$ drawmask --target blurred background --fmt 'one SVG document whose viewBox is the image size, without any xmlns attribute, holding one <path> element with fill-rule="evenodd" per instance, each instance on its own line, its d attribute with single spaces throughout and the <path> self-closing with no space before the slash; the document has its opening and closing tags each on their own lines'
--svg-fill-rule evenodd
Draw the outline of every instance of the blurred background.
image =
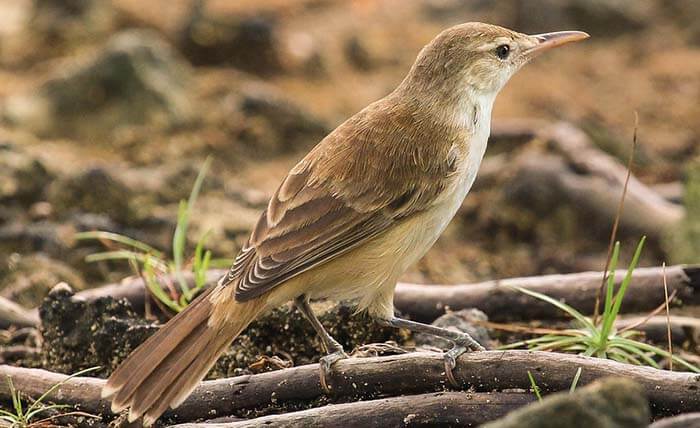
<svg viewBox="0 0 700 428">
<path fill-rule="evenodd" d="M 214 160 L 192 215 L 188 238 L 190 251 L 204 232 L 211 230 L 207 244 L 216 257 L 234 258 L 269 197 L 289 168 L 329 131 L 361 108 L 391 91 L 405 75 L 420 48 L 446 27 L 468 21 L 483 21 L 530 33 L 572 29 L 590 32 L 591 40 L 546 54 L 524 68 L 498 97 L 494 112 L 494 138 L 478 182 L 449 229 L 427 256 L 403 278 L 410 282 L 451 283 L 536 274 L 602 269 L 620 190 L 619 179 L 631 152 L 635 110 L 640 114 L 631 198 L 638 200 L 623 215 L 619 237 L 628 256 L 643 233 L 649 237 L 642 265 L 700 261 L 700 149 L 700 1 L 577 0 L 353 0 L 0 0 L 0 295 L 33 307 L 58 280 L 80 289 L 119 279 L 132 271 L 125 262 L 86 263 L 83 258 L 102 247 L 73 239 L 76 231 L 105 230 L 124 234 L 169 251 L 180 199 L 187 197 L 204 159 L 210 154 Z M 581 144 L 568 151 L 532 134 L 562 120 Z"/>
</svg>

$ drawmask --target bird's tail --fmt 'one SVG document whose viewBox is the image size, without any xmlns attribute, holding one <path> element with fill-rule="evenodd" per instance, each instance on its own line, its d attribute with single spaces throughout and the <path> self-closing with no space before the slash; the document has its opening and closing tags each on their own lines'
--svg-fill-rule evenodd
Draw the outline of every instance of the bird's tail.
<svg viewBox="0 0 700 428">
<path fill-rule="evenodd" d="M 219 356 L 250 322 L 264 309 L 264 298 L 259 298 L 244 302 L 236 302 L 230 289 L 219 286 L 202 294 L 129 355 L 125 361 L 113 372 L 102 391 L 103 398 L 112 398 L 112 412 L 118 412 L 129 407 L 129 421 L 133 421 L 144 415 L 143 424 L 148 427 L 169 407 L 174 408 L 183 402 L 216 361 Z"/>
</svg>

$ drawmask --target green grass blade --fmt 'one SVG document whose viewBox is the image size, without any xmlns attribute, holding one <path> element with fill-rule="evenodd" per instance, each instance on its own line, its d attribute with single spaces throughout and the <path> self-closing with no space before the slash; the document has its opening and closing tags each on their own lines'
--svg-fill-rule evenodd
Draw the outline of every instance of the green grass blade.
<svg viewBox="0 0 700 428">
<path fill-rule="evenodd" d="M 595 330 L 596 328 L 591 321 L 578 311 L 572 307 L 548 296 L 537 292 L 520 287 L 514 286 L 509 287 L 513 289 L 546 302 L 558 308 L 567 313 L 584 325 L 587 328 Z"/>
<path fill-rule="evenodd" d="M 41 413 L 46 411 L 59 409 L 72 408 L 72 405 L 60 404 L 53 404 L 51 405 L 43 405 L 27 413 L 26 418 L 27 421 L 31 421 L 35 416 Z"/>
<path fill-rule="evenodd" d="M 193 270 L 196 290 L 200 289 L 204 286 L 206 279 L 206 271 L 208 267 L 207 253 L 210 260 L 211 256 L 210 251 L 204 251 L 204 246 L 211 231 L 207 230 L 200 238 L 196 246 L 193 265 Z"/>
<path fill-rule="evenodd" d="M 671 354 L 667 351 L 658 347 L 641 342 L 630 339 L 627 339 L 618 337 L 616 339 L 622 342 L 646 351 L 651 352 L 662 357 L 669 358 L 693 372 L 700 373 L 700 368 L 688 362 L 681 358 Z"/>
<path fill-rule="evenodd" d="M 173 258 L 176 270 L 175 274 L 177 276 L 184 294 L 191 299 L 191 293 L 187 285 L 182 271 L 184 259 L 184 251 L 186 240 L 190 211 L 195 204 L 201 190 L 202 184 L 211 163 L 211 157 L 207 157 L 198 174 L 187 201 L 181 201 L 178 213 L 178 220 L 173 238 Z"/>
<path fill-rule="evenodd" d="M 207 250 L 204 255 L 204 258 L 201 264 L 201 268 L 199 272 L 199 280 L 197 284 L 197 291 L 203 288 L 206 284 L 206 274 L 208 270 L 210 265 L 211 255 L 211 251 Z"/>
<path fill-rule="evenodd" d="M 80 240 L 86 240 L 90 239 L 99 240 L 108 240 L 145 252 L 150 253 L 162 259 L 164 253 L 143 242 L 129 237 L 127 236 L 111 232 L 101 231 L 91 231 L 89 232 L 81 232 L 74 235 L 75 239 Z"/>
<path fill-rule="evenodd" d="M 604 310 L 602 316 L 602 320 L 606 319 L 610 312 L 612 308 L 613 298 L 614 293 L 615 281 L 617 265 L 619 258 L 620 243 L 621 242 L 617 241 L 614 246 L 613 251 L 610 262 L 610 267 L 608 273 Z"/>
<path fill-rule="evenodd" d="M 146 281 L 146 285 L 148 289 L 153 296 L 172 310 L 177 313 L 181 310 L 180 306 L 164 291 L 159 282 L 151 264 L 151 259 L 147 258 L 144 264 L 144 277 Z"/>
<path fill-rule="evenodd" d="M 12 379 L 12 377 L 8 375 L 6 378 L 6 380 L 11 397 L 13 407 L 15 411 L 15 414 L 19 420 L 23 420 L 24 418 L 23 408 L 21 400 L 20 392 L 15 388 Z"/>
<path fill-rule="evenodd" d="M 29 413 L 42 404 L 43 400 L 54 391 L 69 380 L 82 375 L 99 369 L 101 367 L 97 366 L 81 370 L 69 376 L 61 381 L 57 383 L 52 386 L 47 390 L 35 401 L 31 404 L 27 410 L 27 413 Z"/>
<path fill-rule="evenodd" d="M 631 354 L 637 355 L 647 365 L 656 368 L 660 368 L 657 362 L 643 351 L 637 347 L 612 339 L 610 343 L 611 348 L 617 347 Z"/>
<path fill-rule="evenodd" d="M 187 282 L 184 276 L 183 268 L 186 237 L 189 219 L 189 209 L 186 201 L 182 200 L 179 204 L 177 226 L 173 238 L 173 261 L 174 265 L 173 269 L 183 294 L 187 296 L 190 292 Z"/>
<path fill-rule="evenodd" d="M 538 400 L 538 401 L 542 401 L 542 398 L 539 386 L 537 385 L 533 376 L 529 370 L 527 372 L 531 387 Z"/>
<path fill-rule="evenodd" d="M 620 349 L 611 349 L 608 354 L 608 358 L 625 364 L 630 364 L 640 366 L 644 366 L 641 362 L 632 355 Z"/>
<path fill-rule="evenodd" d="M 541 344 L 533 347 L 530 349 L 534 351 L 545 350 L 560 350 L 565 347 L 569 345 L 578 344 L 583 342 L 582 337 L 567 337 L 548 343 Z"/>
<path fill-rule="evenodd" d="M 571 384 L 569 391 L 569 393 L 574 393 L 582 373 L 582 367 L 578 367 Z"/>
<path fill-rule="evenodd" d="M 148 258 L 152 260 L 152 265 L 163 272 L 167 272 L 167 265 L 161 260 L 157 259 L 146 253 L 141 253 L 128 250 L 117 250 L 113 251 L 109 251 L 92 254 L 85 257 L 86 262 L 112 261 L 117 260 L 132 260 L 142 264 L 144 264 L 146 259 Z"/>
<path fill-rule="evenodd" d="M 624 296 L 631 281 L 633 272 L 637 267 L 646 238 L 644 235 L 640 240 L 635 251 L 633 258 L 629 266 L 625 276 L 614 298 L 613 305 L 609 312 L 603 320 L 603 326 L 601 330 L 601 340 L 607 340 L 620 309 Z"/>
</svg>

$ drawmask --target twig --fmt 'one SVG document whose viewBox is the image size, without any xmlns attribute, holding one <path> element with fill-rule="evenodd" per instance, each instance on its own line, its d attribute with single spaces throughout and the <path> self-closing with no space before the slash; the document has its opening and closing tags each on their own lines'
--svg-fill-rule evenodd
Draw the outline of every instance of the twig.
<svg viewBox="0 0 700 428">
<path fill-rule="evenodd" d="M 668 348 L 669 355 L 673 355 L 672 335 L 670 319 L 669 302 L 668 288 L 666 276 L 666 264 L 664 261 L 662 265 L 663 273 L 663 281 L 665 297 L 665 306 L 667 322 Z M 673 372 L 673 359 L 669 357 L 669 370 Z"/>
<path fill-rule="evenodd" d="M 223 423 L 190 423 L 172 426 L 172 428 L 255 428 L 259 427 L 282 428 L 303 428 L 313 426 L 353 428 L 404 426 L 477 426 L 502 416 L 520 407 L 533 401 L 533 396 L 523 393 L 485 393 L 437 392 L 339 404 L 333 404 L 318 408 L 261 417 L 248 420 Z"/>
<path fill-rule="evenodd" d="M 614 245 L 621 216 L 623 211 L 625 199 L 631 174 L 637 142 L 637 135 L 639 119 L 637 111 L 633 112 L 635 117 L 633 135 L 632 149 L 628 160 L 626 177 L 624 182 L 623 189 L 615 217 L 608 247 L 606 261 L 600 286 L 596 298 L 593 315 L 593 323 L 597 325 L 599 316 L 601 298 L 608 279 L 608 271 L 610 264 Z"/>
</svg>

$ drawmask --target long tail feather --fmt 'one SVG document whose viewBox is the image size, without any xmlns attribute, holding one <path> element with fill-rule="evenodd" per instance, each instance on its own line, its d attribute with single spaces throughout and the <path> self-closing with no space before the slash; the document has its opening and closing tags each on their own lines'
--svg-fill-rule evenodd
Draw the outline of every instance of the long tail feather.
<svg viewBox="0 0 700 428">
<path fill-rule="evenodd" d="M 133 421 L 143 416 L 143 424 L 148 427 L 169 407 L 174 408 L 183 402 L 213 365 L 224 350 L 263 309 L 263 298 L 240 303 L 235 302 L 229 290 L 220 286 L 201 295 L 184 310 L 172 319 L 134 351 L 117 369 L 108 380 L 102 392 L 103 398 L 112 398 L 112 410 L 116 412 L 129 407 L 129 420 Z"/>
</svg>

